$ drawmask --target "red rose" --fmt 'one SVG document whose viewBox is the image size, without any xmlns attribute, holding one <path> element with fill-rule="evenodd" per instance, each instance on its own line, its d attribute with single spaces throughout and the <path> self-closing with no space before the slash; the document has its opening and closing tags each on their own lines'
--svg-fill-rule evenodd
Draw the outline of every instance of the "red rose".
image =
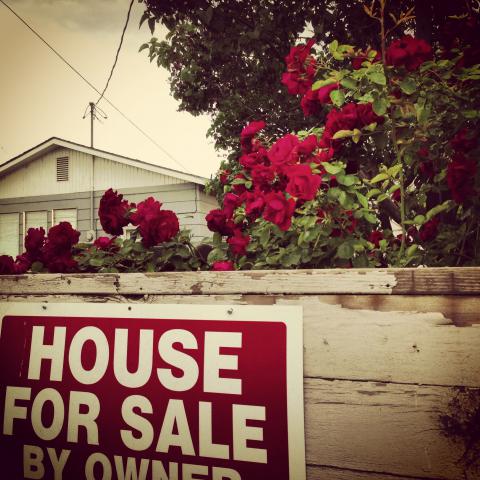
<svg viewBox="0 0 480 480">
<path fill-rule="evenodd" d="M 0 258 L 0 275 L 10 275 L 15 273 L 14 265 L 14 261 L 12 257 L 8 255 L 1 255 Z"/>
<path fill-rule="evenodd" d="M 127 214 L 131 206 L 127 200 L 123 200 L 123 195 L 118 193 L 110 188 L 110 189 L 105 192 L 100 201 L 100 204 L 98 212 L 100 222 L 104 231 L 109 234 L 114 235 L 123 235 L 123 227 L 129 224 Z"/>
<path fill-rule="evenodd" d="M 398 40 L 393 41 L 388 48 L 386 52 L 386 61 L 387 65 L 396 66 L 396 67 L 403 66 L 409 71 L 413 71 L 426 61 L 432 58 L 432 50 L 430 45 L 422 39 L 416 39 L 409 35 L 407 35 Z"/>
<path fill-rule="evenodd" d="M 62 255 L 66 253 L 70 253 L 72 248 L 78 241 L 80 236 L 80 232 L 74 229 L 69 222 L 61 222 L 57 225 L 51 227 L 48 233 L 47 240 L 43 248 L 43 253 L 48 262 L 54 257 L 58 255 Z"/>
<path fill-rule="evenodd" d="M 326 162 L 330 161 L 333 157 L 334 153 L 334 149 L 330 147 L 331 148 L 326 149 L 322 149 L 314 158 L 314 161 L 318 163 L 322 162 Z"/>
<path fill-rule="evenodd" d="M 285 58 L 286 65 L 289 71 L 301 71 L 305 70 L 305 63 L 310 55 L 311 49 L 315 43 L 315 39 L 311 38 L 306 44 L 302 44 L 292 47 L 291 48 L 289 54 Z"/>
<path fill-rule="evenodd" d="M 237 207 L 241 205 L 242 201 L 239 196 L 236 195 L 232 193 L 226 193 L 223 199 L 223 210 L 225 214 L 228 218 L 232 218 L 234 212 Z"/>
<path fill-rule="evenodd" d="M 375 245 L 375 248 L 379 248 L 379 244 L 380 240 L 384 239 L 383 233 L 381 231 L 375 230 L 371 232 L 367 240 Z"/>
<path fill-rule="evenodd" d="M 263 213 L 263 218 L 277 225 L 281 230 L 285 231 L 289 229 L 291 225 L 291 218 L 295 209 L 295 200 L 291 198 L 287 199 L 283 193 L 274 192 L 265 195 L 265 209 Z"/>
<path fill-rule="evenodd" d="M 372 123 L 383 123 L 384 119 L 383 117 L 377 115 L 374 111 L 371 103 L 364 103 L 362 104 L 356 104 L 358 120 L 357 121 L 356 127 L 360 129 Z"/>
<path fill-rule="evenodd" d="M 240 195 L 246 191 L 247 190 L 245 184 L 241 183 L 242 184 L 234 184 L 232 185 L 232 189 L 236 194 Z M 242 173 L 238 173 L 240 174 L 235 175 L 234 179 L 239 179 L 246 180 L 246 178 Z"/>
<path fill-rule="evenodd" d="M 264 199 L 261 193 L 258 191 L 254 193 L 250 193 L 246 198 L 246 206 L 245 210 L 247 215 L 251 218 L 258 218 L 262 214 L 265 203 Z"/>
<path fill-rule="evenodd" d="M 242 166 L 248 170 L 255 168 L 258 165 L 264 164 L 267 157 L 267 152 L 262 146 L 258 151 L 248 153 L 241 156 L 239 161 Z"/>
<path fill-rule="evenodd" d="M 430 241 L 434 239 L 437 235 L 438 231 L 439 219 L 435 217 L 430 220 L 424 223 L 420 228 L 419 232 L 419 236 L 422 242 Z"/>
<path fill-rule="evenodd" d="M 477 144 L 477 139 L 473 133 L 467 129 L 465 127 L 456 133 L 456 135 L 451 139 L 450 143 L 453 149 L 457 151 L 466 153 L 475 148 Z"/>
<path fill-rule="evenodd" d="M 39 228 L 29 228 L 24 243 L 26 251 L 32 261 L 36 261 L 40 258 L 41 252 L 45 242 L 45 230 L 41 227 Z"/>
<path fill-rule="evenodd" d="M 213 263 L 211 270 L 216 271 L 230 271 L 234 270 L 234 266 L 233 262 L 229 261 L 217 261 Z"/>
<path fill-rule="evenodd" d="M 157 217 L 158 213 L 161 209 L 162 203 L 156 200 L 152 197 L 148 197 L 148 198 L 138 204 L 136 211 L 130 215 L 130 220 L 133 225 L 138 226 L 142 223 L 147 223 Z"/>
<path fill-rule="evenodd" d="M 104 236 L 103 236 L 96 239 L 93 244 L 97 249 L 107 251 L 109 250 L 118 248 L 118 247 L 115 243 L 116 237 L 111 238 Z"/>
<path fill-rule="evenodd" d="M 262 165 L 258 165 L 253 169 L 251 173 L 252 179 L 253 184 L 258 187 L 262 188 L 270 184 L 275 179 L 275 174 L 272 167 Z"/>
<path fill-rule="evenodd" d="M 300 143 L 299 138 L 291 134 L 286 134 L 274 143 L 268 151 L 268 157 L 273 166 L 280 170 L 286 165 L 291 165 L 297 163 L 298 159 L 298 153 L 297 148 Z"/>
<path fill-rule="evenodd" d="M 29 253 L 24 253 L 22 254 L 17 256 L 14 265 L 14 270 L 15 274 L 23 274 L 27 272 L 30 268 L 32 264 L 32 260 L 28 254 Z"/>
<path fill-rule="evenodd" d="M 458 204 L 462 204 L 475 195 L 475 191 L 474 184 L 477 168 L 475 161 L 467 158 L 461 153 L 457 153 L 454 157 L 453 161 L 448 164 L 447 169 L 447 182 L 453 198 Z"/>
<path fill-rule="evenodd" d="M 400 189 L 396 189 L 391 196 L 392 200 L 396 202 L 400 202 L 401 198 L 401 191 Z"/>
<path fill-rule="evenodd" d="M 435 171 L 433 164 L 433 162 L 429 161 L 425 161 L 420 163 L 418 169 L 420 174 L 425 178 L 431 181 L 434 177 L 436 172 Z"/>
<path fill-rule="evenodd" d="M 252 145 L 252 140 L 255 135 L 266 126 L 264 121 L 252 121 L 242 129 L 240 136 L 240 141 L 242 149 L 247 152 L 251 151 Z"/>
<path fill-rule="evenodd" d="M 227 235 L 227 236 L 232 234 L 233 222 L 229 219 L 224 211 L 219 209 L 214 209 L 207 214 L 205 218 L 207 222 L 207 226 L 210 231 L 219 233 L 222 235 Z"/>
<path fill-rule="evenodd" d="M 312 39 L 305 45 L 300 45 L 291 48 L 289 55 L 285 59 L 287 67 L 287 72 L 283 73 L 281 82 L 286 85 L 290 94 L 305 94 L 309 89 L 312 84 L 316 69 L 315 67 L 316 63 L 314 58 L 310 54 L 311 48 L 316 41 Z"/>
<path fill-rule="evenodd" d="M 80 232 L 73 229 L 69 222 L 62 222 L 54 226 L 49 230 L 46 242 L 42 250 L 42 259 L 51 273 L 61 273 L 70 272 L 74 270 L 77 264 L 72 257 L 72 248 L 78 241 L 80 236 Z"/>
<path fill-rule="evenodd" d="M 316 90 L 309 90 L 302 98 L 301 102 L 301 106 L 305 116 L 317 115 L 321 113 L 324 104 L 331 104 L 332 102 L 330 97 L 330 93 L 335 90 L 339 89 L 339 83 L 333 83 L 322 87 Z"/>
<path fill-rule="evenodd" d="M 246 254 L 246 248 L 250 242 L 250 235 L 243 235 L 240 230 L 235 230 L 234 235 L 227 240 L 227 241 L 230 246 L 230 250 L 233 255 L 242 256 Z"/>
<path fill-rule="evenodd" d="M 300 157 L 305 158 L 309 158 L 309 157 L 317 147 L 318 143 L 316 135 L 311 135 L 307 136 L 303 141 L 301 141 L 297 148 L 297 152 Z"/>
<path fill-rule="evenodd" d="M 427 147 L 422 147 L 417 151 L 417 155 L 422 158 L 428 158 L 429 156 L 429 151 Z"/>
<path fill-rule="evenodd" d="M 140 234 L 142 237 L 142 244 L 148 248 L 170 240 L 179 232 L 179 223 L 177 215 L 172 210 L 159 210 L 154 213 L 151 212 L 140 222 L 139 227 Z"/>
<path fill-rule="evenodd" d="M 60 255 L 50 258 L 47 263 L 47 268 L 50 273 L 70 273 L 76 270 L 77 262 L 73 259 L 70 252 L 67 252 Z"/>
<path fill-rule="evenodd" d="M 229 176 L 231 172 L 228 170 L 224 170 L 226 171 L 221 171 L 219 175 L 219 179 L 221 184 L 224 185 L 228 182 L 228 176 Z"/>
<path fill-rule="evenodd" d="M 307 201 L 315 198 L 322 180 L 320 175 L 314 175 L 309 165 L 302 164 L 289 167 L 287 171 L 287 176 L 289 180 L 286 190 L 290 195 L 298 199 Z"/>
</svg>

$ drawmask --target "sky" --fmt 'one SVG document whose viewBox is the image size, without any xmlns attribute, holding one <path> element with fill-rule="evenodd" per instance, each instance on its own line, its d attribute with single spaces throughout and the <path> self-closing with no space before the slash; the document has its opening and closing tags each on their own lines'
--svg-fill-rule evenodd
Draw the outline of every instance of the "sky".
<svg viewBox="0 0 480 480">
<path fill-rule="evenodd" d="M 208 177 L 218 169 L 222 154 L 215 151 L 212 140 L 205 137 L 211 121 L 208 116 L 195 117 L 186 112 L 178 112 L 178 103 L 170 94 L 167 71 L 149 62 L 146 51 L 138 52 L 140 45 L 152 38 L 147 25 L 138 28 L 144 5 L 135 0 L 117 65 L 105 96 L 128 117 L 150 135 L 173 159 L 143 136 L 103 100 L 99 105 L 109 117 L 103 123 L 95 122 L 94 135 L 94 147 L 171 168 Z M 82 118 L 89 102 L 98 100 L 98 94 L 87 85 L 52 52 L 0 2 L 0 97 L 2 113 L 0 117 L 0 164 L 53 136 L 59 137 L 90 146 L 90 120 Z M 3 0 L 10 6 L 57 50 L 99 90 L 103 89 L 112 66 L 130 1 L 126 0 Z M 165 32 L 157 28 L 155 35 L 160 38 Z"/>
</svg>

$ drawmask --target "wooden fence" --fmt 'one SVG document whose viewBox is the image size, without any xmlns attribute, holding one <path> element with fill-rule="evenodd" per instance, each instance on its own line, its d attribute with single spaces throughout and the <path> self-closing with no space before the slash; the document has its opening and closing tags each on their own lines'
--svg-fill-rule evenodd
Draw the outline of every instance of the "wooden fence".
<svg viewBox="0 0 480 480">
<path fill-rule="evenodd" d="M 304 353 L 307 468 L 309 480 L 404 480 L 437 479 L 460 480 L 464 478 L 462 467 L 457 462 L 462 453 L 461 445 L 453 443 L 440 433 L 438 415 L 445 411 L 455 386 L 480 387 L 480 268 L 441 268 L 437 269 L 323 270 L 224 272 L 173 272 L 157 274 L 50 274 L 0 277 L 0 301 L 180 303 L 197 304 L 303 305 L 304 313 Z M 480 479 L 470 472 L 469 479 Z"/>
</svg>

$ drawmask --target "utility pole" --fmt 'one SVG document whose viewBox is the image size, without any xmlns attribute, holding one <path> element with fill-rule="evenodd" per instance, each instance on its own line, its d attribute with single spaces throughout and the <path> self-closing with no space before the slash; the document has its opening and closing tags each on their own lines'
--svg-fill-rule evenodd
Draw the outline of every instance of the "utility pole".
<svg viewBox="0 0 480 480">
<path fill-rule="evenodd" d="M 90 109 L 90 147 L 93 148 L 94 144 L 94 124 L 95 108 L 95 104 L 92 102 L 89 103 Z"/>
</svg>

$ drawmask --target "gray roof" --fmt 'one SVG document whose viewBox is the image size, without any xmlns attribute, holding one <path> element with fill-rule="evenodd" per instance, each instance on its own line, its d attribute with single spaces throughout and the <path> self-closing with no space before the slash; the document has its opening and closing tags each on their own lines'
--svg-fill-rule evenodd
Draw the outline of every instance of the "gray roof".
<svg viewBox="0 0 480 480">
<path fill-rule="evenodd" d="M 0 165 L 0 177 L 30 162 L 59 147 L 67 148 L 103 158 L 124 164 L 176 178 L 197 184 L 205 185 L 207 178 L 164 167 L 140 160 L 97 149 L 56 137 L 52 137 L 47 140 L 33 147 Z"/>
</svg>

